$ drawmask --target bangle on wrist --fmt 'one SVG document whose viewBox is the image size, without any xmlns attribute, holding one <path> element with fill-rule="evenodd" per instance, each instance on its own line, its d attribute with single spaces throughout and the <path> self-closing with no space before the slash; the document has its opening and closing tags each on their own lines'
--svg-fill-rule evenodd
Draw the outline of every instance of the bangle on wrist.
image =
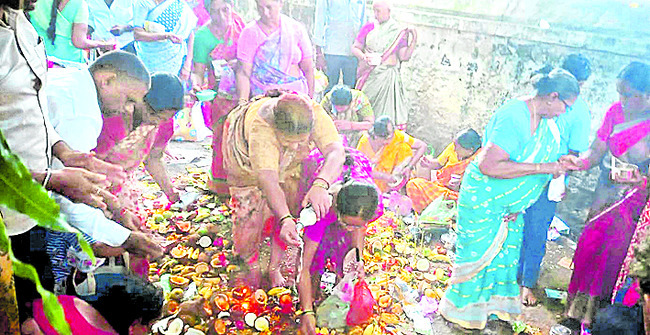
<svg viewBox="0 0 650 335">
<path fill-rule="evenodd" d="M 43 188 L 47 188 L 47 185 L 52 176 L 52 172 L 50 168 L 46 168 L 46 174 L 45 176 L 42 184 Z"/>
<path fill-rule="evenodd" d="M 328 190 L 329 188 L 327 183 L 323 181 L 319 180 L 316 180 L 312 183 L 312 187 L 319 187 L 325 190 Z"/>
<path fill-rule="evenodd" d="M 321 177 L 316 177 L 311 185 L 321 187 L 327 190 L 330 188 L 330 185 L 328 181 Z"/>
<path fill-rule="evenodd" d="M 292 214 L 288 214 L 284 216 L 279 220 L 279 223 L 282 224 L 284 220 L 286 220 L 288 218 L 292 219 L 292 221 L 295 221 L 295 219 Z"/>
<path fill-rule="evenodd" d="M 300 310 L 296 312 L 297 317 L 298 316 L 309 315 L 315 315 L 315 312 L 312 310 L 303 310 L 305 311 Z"/>
</svg>

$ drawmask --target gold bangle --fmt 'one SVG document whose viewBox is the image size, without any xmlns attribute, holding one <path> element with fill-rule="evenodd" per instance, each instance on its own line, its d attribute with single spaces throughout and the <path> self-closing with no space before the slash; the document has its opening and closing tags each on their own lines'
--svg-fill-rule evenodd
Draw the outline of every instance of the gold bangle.
<svg viewBox="0 0 650 335">
<path fill-rule="evenodd" d="M 330 183 L 325 179 L 321 177 L 318 177 L 314 178 L 314 181 L 319 180 L 323 181 L 327 186 L 327 189 L 329 189 L 330 185 Z"/>
<path fill-rule="evenodd" d="M 313 184 L 312 182 L 312 187 L 318 187 L 322 188 L 326 190 L 330 189 L 329 188 L 326 182 L 322 180 L 318 179 L 316 180 L 314 180 Z"/>
<path fill-rule="evenodd" d="M 296 312 L 296 316 L 309 315 L 315 315 L 315 312 L 312 310 L 308 310 L 300 311 L 300 310 Z"/>
</svg>

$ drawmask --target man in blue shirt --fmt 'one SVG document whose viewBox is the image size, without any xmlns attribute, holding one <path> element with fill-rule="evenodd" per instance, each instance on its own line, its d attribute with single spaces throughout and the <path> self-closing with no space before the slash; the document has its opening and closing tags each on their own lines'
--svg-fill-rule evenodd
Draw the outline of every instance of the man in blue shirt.
<svg viewBox="0 0 650 335">
<path fill-rule="evenodd" d="M 338 84 L 341 71 L 343 74 L 343 83 L 351 88 L 355 86 L 357 67 L 357 59 L 352 55 L 351 47 L 361 27 L 365 21 L 365 0 L 316 0 L 314 39 L 317 57 L 316 62 L 317 68 L 325 71 L 329 82 L 325 92 L 329 92 L 334 85 Z"/>
<path fill-rule="evenodd" d="M 537 301 L 533 294 L 532 289 L 536 286 L 543 257 L 544 257 L 548 230 L 555 213 L 557 202 L 549 199 L 549 186 L 547 185 L 537 202 L 527 209 L 524 215 L 524 234 L 519 265 L 518 280 L 522 290 L 521 298 L 524 305 L 530 306 L 535 305 Z M 583 99 L 579 96 L 573 105 L 568 108 L 567 112 L 557 117 L 556 121 L 561 134 L 561 156 L 568 153 L 576 155 L 589 149 L 589 137 L 591 121 L 591 114 L 588 106 Z M 586 57 L 580 54 L 571 54 L 565 58 L 561 67 L 575 76 L 581 86 L 587 80 L 591 73 L 591 63 Z"/>
</svg>

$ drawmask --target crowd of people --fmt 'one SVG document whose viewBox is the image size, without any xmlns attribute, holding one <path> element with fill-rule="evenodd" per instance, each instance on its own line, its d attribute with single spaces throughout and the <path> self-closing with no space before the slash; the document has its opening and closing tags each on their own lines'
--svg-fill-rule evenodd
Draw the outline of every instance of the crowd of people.
<svg viewBox="0 0 650 335">
<path fill-rule="evenodd" d="M 233 0 L 205 0 L 199 3 L 182 0 L 0 0 L 0 116 L 0 129 L 12 151 L 21 158 L 37 182 L 52 193 L 67 221 L 82 233 L 104 263 L 86 264 L 75 234 L 50 231 L 14 211 L 0 207 L 17 258 L 36 267 L 44 287 L 57 293 L 74 334 L 142 334 L 163 309 L 162 291 L 147 281 L 147 262 L 163 254 L 159 238 L 142 226 L 142 194 L 133 178 L 142 163 L 171 203 L 181 200 L 168 175 L 162 157 L 174 131 L 173 115 L 203 90 L 212 89 L 217 95 L 203 104 L 213 133 L 210 191 L 229 199 L 232 216 L 233 251 L 248 268 L 241 279 L 253 286 L 297 283 L 302 333 L 315 334 L 314 292 L 316 280 L 331 269 L 340 277 L 351 271 L 365 277 L 364 264 L 358 255 L 363 248 L 366 225 L 384 214 L 383 195 L 393 192 L 411 199 L 414 213 L 422 213 L 437 198 L 458 201 L 456 257 L 448 290 L 440 301 L 439 314 L 464 329 L 483 329 L 491 318 L 516 322 L 524 307 L 538 303 L 534 293 L 545 251 L 546 234 L 571 172 L 600 166 L 598 185 L 587 223 L 578 242 L 563 327 L 604 334 L 615 326 L 616 315 L 635 315 L 648 293 L 648 248 L 644 246 L 650 221 L 647 186 L 650 121 L 650 65 L 633 61 L 620 71 L 616 85 L 620 98 L 607 112 L 593 142 L 589 144 L 591 113 L 581 94 L 581 85 L 591 76 L 591 63 L 583 54 L 568 54 L 558 68 L 548 65 L 530 75 L 530 95 L 514 98 L 497 108 L 482 133 L 469 127 L 460 131 L 438 157 L 427 156 L 427 142 L 407 134 L 409 109 L 400 77 L 401 63 L 410 60 L 417 44 L 417 31 L 392 18 L 390 2 L 374 0 L 372 20 L 366 22 L 365 1 L 317 0 L 313 38 L 303 24 L 281 13 L 283 0 L 256 0 L 259 19 L 246 24 L 235 10 Z M 33 283 L 12 275 L 8 255 L 0 255 L 0 327 L 8 334 L 53 334 Z M 101 288 L 83 286 L 88 273 L 128 263 L 120 278 Z M 295 247 L 302 247 L 301 261 L 306 271 L 281 271 L 281 261 Z M 266 232 L 270 232 L 271 254 L 266 270 L 261 267 L 259 254 Z M 316 218 L 311 226 L 296 220 L 303 208 L 311 208 Z M 315 73 L 323 69 L 329 80 L 323 92 L 316 92 Z M 587 310 L 581 314 L 575 304 L 581 294 L 588 296 Z"/>
</svg>

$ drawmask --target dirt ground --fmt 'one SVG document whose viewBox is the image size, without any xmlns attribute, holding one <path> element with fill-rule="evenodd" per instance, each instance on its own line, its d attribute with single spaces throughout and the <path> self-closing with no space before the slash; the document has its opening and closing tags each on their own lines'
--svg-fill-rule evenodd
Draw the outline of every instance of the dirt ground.
<svg viewBox="0 0 650 335">
<path fill-rule="evenodd" d="M 547 246 L 547 252 L 542 265 L 538 287 L 536 294 L 541 303 L 535 307 L 524 307 L 523 321 L 541 329 L 542 334 L 548 334 L 550 328 L 556 323 L 564 309 L 564 305 L 559 301 L 546 298 L 543 288 L 556 289 L 566 291 L 571 275 L 571 270 L 560 264 L 561 260 L 572 259 L 575 248 L 575 242 L 568 237 L 562 237 L 556 241 L 548 241 Z M 209 170 L 211 162 L 211 151 L 209 139 L 201 143 L 193 142 L 178 142 L 172 141 L 168 147 L 166 160 L 169 173 L 173 176 L 185 173 L 188 165 L 203 169 Z M 587 216 L 582 206 L 590 200 L 589 193 L 591 185 L 570 185 L 567 203 L 563 204 L 558 211 L 558 216 L 562 217 L 571 227 L 572 236 L 577 236 L 575 230 L 581 230 L 582 221 L 581 216 Z M 464 334 L 463 331 L 453 329 L 442 317 L 438 316 L 433 321 L 434 334 Z M 474 333 L 479 334 L 513 334 L 511 328 L 506 324 L 498 322 L 491 322 L 485 330 Z"/>
</svg>

